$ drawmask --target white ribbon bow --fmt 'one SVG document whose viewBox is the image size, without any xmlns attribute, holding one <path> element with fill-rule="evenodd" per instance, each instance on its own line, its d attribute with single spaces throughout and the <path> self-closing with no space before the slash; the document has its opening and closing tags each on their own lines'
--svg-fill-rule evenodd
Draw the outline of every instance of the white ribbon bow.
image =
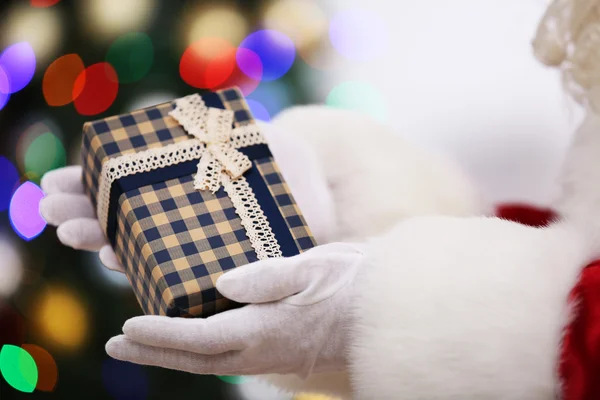
<svg viewBox="0 0 600 400">
<path fill-rule="evenodd" d="M 235 148 L 232 140 L 235 136 L 235 131 L 232 127 L 234 115 L 233 111 L 206 107 L 201 97 L 196 94 L 176 100 L 176 108 L 168 114 L 174 118 L 182 125 L 188 134 L 195 137 L 206 146 L 206 153 L 202 156 L 198 165 L 198 170 L 194 184 L 195 189 L 202 190 L 211 190 L 214 194 L 221 186 L 223 173 L 227 174 L 231 179 L 237 179 L 252 167 L 252 163 L 248 157 Z"/>
</svg>

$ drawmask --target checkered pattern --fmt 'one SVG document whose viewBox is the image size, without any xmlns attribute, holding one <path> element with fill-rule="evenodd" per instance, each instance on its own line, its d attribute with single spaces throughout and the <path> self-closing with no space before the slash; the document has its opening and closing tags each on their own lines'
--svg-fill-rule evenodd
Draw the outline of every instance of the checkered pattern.
<svg viewBox="0 0 600 400">
<path fill-rule="evenodd" d="M 263 178 L 278 206 L 295 241 L 300 252 L 305 251 L 317 245 L 309 228 L 292 195 L 287 184 L 281 174 L 277 165 L 272 158 L 264 158 L 266 159 L 257 160 L 255 164 Z"/>
<path fill-rule="evenodd" d="M 190 137 L 174 118 L 167 114 L 175 108 L 175 101 L 132 112 L 84 124 L 83 134 L 82 164 L 84 169 L 83 181 L 87 192 L 95 208 L 97 203 L 98 181 L 103 162 L 109 158 L 113 158 L 126 154 L 134 153 L 190 139 Z M 249 124 L 254 122 L 248 106 L 241 92 L 237 89 L 228 89 L 216 92 L 227 109 L 234 111 L 234 123 L 236 127 Z"/>
<path fill-rule="evenodd" d="M 236 306 L 217 292 L 215 286 L 217 278 L 227 270 L 256 261 L 257 257 L 231 201 L 222 188 L 216 193 L 195 190 L 192 175 L 125 192 L 119 199 L 115 252 L 124 267 L 140 305 L 146 314 L 191 317 L 205 317 Z M 104 160 L 189 139 L 185 131 L 167 114 L 175 107 L 173 102 L 86 124 L 84 128 L 83 154 L 85 187 L 95 206 L 98 187 L 98 178 Z M 300 251 L 314 246 L 314 241 L 298 208 L 273 159 L 269 157 L 254 162 L 274 197 Z M 254 122 L 245 100 L 237 88 L 217 92 L 226 108 L 235 112 L 235 127 Z"/>
<path fill-rule="evenodd" d="M 255 253 L 230 200 L 222 189 L 215 194 L 205 191 L 198 191 L 193 188 L 193 177 L 189 176 L 151 185 L 131 191 L 121 196 L 116 251 L 120 256 L 142 307 L 146 313 L 174 316 L 208 316 L 227 308 L 231 305 L 218 294 L 215 288 L 216 280 L 224 271 L 258 260 Z"/>
</svg>

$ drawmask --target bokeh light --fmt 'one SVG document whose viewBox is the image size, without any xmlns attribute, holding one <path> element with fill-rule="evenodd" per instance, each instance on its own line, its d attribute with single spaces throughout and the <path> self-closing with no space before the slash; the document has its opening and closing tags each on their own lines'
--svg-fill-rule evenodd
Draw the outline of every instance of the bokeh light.
<svg viewBox="0 0 600 400">
<path fill-rule="evenodd" d="M 119 86 L 117 74 L 115 70 L 109 63 L 102 62 L 90 66 L 80 73 L 75 82 L 73 93 L 79 93 L 79 96 L 74 100 L 75 107 L 78 113 L 84 116 L 91 116 L 99 114 L 107 110 L 113 103 L 117 97 Z"/>
<path fill-rule="evenodd" d="M 262 77 L 262 63 L 257 54 L 250 50 L 242 48 L 238 48 L 236 54 L 236 63 L 233 71 L 227 80 L 214 89 L 216 89 L 237 86 L 246 97 L 250 94 L 257 88 L 260 83 L 260 78 L 256 79 L 255 77 Z M 251 70 L 253 78 L 249 76 L 240 68 L 240 64 L 245 65 L 246 70 Z"/>
<path fill-rule="evenodd" d="M 4 88 L 4 90 L 8 91 L 9 85 L 9 80 L 7 75 L 3 68 L 0 65 L 0 88 Z M 10 95 L 11 94 L 0 91 L 0 110 L 2 110 L 7 103 L 10 97 Z"/>
<path fill-rule="evenodd" d="M 104 266 L 100 260 L 98 253 L 88 252 L 87 263 L 93 266 L 92 272 L 95 281 L 103 282 L 104 283 L 112 288 L 117 288 L 125 290 L 129 293 L 131 289 L 130 283 L 126 275 L 120 272 L 111 270 Z"/>
<path fill-rule="evenodd" d="M 203 38 L 189 46 L 181 57 L 180 64 L 180 74 L 183 80 L 189 85 L 196 88 L 207 89 L 211 89 L 217 87 L 222 84 L 230 77 L 234 70 L 236 65 L 236 49 L 224 38 Z"/>
<path fill-rule="evenodd" d="M 385 23 L 381 17 L 370 10 L 362 9 L 352 9 L 339 12 L 333 17 L 330 24 L 329 32 L 331 41 L 336 50 L 345 57 L 351 60 L 360 61 L 370 60 L 383 54 L 388 47 L 388 35 Z"/>
<path fill-rule="evenodd" d="M 149 391 L 148 378 L 143 368 L 139 365 L 131 363 L 120 361 L 113 359 L 107 359 L 103 362 L 102 369 L 102 378 L 105 389 L 114 399 L 146 399 Z"/>
<path fill-rule="evenodd" d="M 14 309 L 3 303 L 0 297 L 0 325 L 3 329 L 0 329 L 0 343 L 5 344 L 10 344 L 18 346 L 22 345 L 25 339 L 26 329 L 25 321 L 22 315 Z"/>
<path fill-rule="evenodd" d="M 138 32 L 133 32 L 120 37 L 112 43 L 107 53 L 106 61 L 112 65 L 116 71 L 118 76 L 119 83 L 130 83 L 139 81 L 149 72 L 152 66 L 154 58 L 154 49 L 152 41 L 148 35 Z"/>
<path fill-rule="evenodd" d="M 0 254 L 2 257 L 2 262 L 0 265 L 0 298 L 7 298 L 14 294 L 21 283 L 23 276 L 23 264 L 19 253 L 15 243 L 3 234 L 0 234 Z"/>
<path fill-rule="evenodd" d="M 325 103 L 332 107 L 358 111 L 369 115 L 381 122 L 385 123 L 388 119 L 388 111 L 387 102 L 381 92 L 372 85 L 364 82 L 353 81 L 349 81 L 336 86 L 329 94 Z"/>
<path fill-rule="evenodd" d="M 339 400 L 336 398 L 320 394 L 310 394 L 306 393 L 308 394 L 299 394 L 294 397 L 293 400 Z"/>
<path fill-rule="evenodd" d="M 32 393 L 35 389 L 38 378 L 38 372 L 36 364 L 32 356 L 25 350 L 19 347 L 11 345 L 4 345 L 0 350 L 0 371 L 8 384 L 17 390 L 28 393 Z"/>
<path fill-rule="evenodd" d="M 22 3 L 9 9 L 4 20 L 0 21 L 0 26 L 2 26 L 2 44 L 5 46 L 15 43 L 22 42 L 27 42 L 32 47 L 37 59 L 38 63 L 43 63 L 53 57 L 63 38 L 62 19 L 57 9 L 40 8 L 30 7 Z"/>
<path fill-rule="evenodd" d="M 30 2 L 31 6 L 35 7 L 44 8 L 50 7 L 58 3 L 61 0 L 30 0 Z"/>
<path fill-rule="evenodd" d="M 29 43 L 25 42 L 19 42 L 5 49 L 0 56 L 0 68 L 3 72 L 4 78 L 0 79 L 0 92 L 7 94 L 15 93 L 21 90 L 29 84 L 34 75 L 36 66 L 36 58 L 33 50 Z"/>
<path fill-rule="evenodd" d="M 290 94 L 289 87 L 280 81 L 273 81 L 271 82 L 262 82 L 258 87 L 248 98 L 248 100 L 253 100 L 259 102 L 267 111 L 270 117 L 275 117 L 280 111 L 294 104 Z"/>
<path fill-rule="evenodd" d="M 252 78 L 257 80 L 270 81 L 278 79 L 287 73 L 293 65 L 295 58 L 295 49 L 293 41 L 287 36 L 279 31 L 271 30 L 261 30 L 251 34 L 243 40 L 239 47 L 249 50 L 257 54 L 262 64 L 262 75 L 257 75 L 256 64 L 246 56 L 238 57 L 237 62 L 242 71 Z"/>
<path fill-rule="evenodd" d="M 271 119 L 270 115 L 267 109 L 259 101 L 251 99 L 246 99 L 247 103 L 255 119 L 267 122 L 269 122 Z"/>
<path fill-rule="evenodd" d="M 303 0 L 277 0 L 271 2 L 266 11 L 264 17 L 264 24 L 267 29 L 279 31 L 290 37 L 294 42 L 299 51 L 313 47 L 322 38 L 327 36 L 328 22 L 327 18 L 324 12 L 316 2 Z"/>
<path fill-rule="evenodd" d="M 17 166 L 21 172 L 28 179 L 38 182 L 41 177 L 34 174 L 30 177 L 27 173 L 27 169 L 25 161 L 27 152 L 38 137 L 48 133 L 51 133 L 58 137 L 62 135 L 57 125 L 49 119 L 43 118 L 28 126 L 23 132 L 18 135 L 18 140 L 16 146 L 16 156 Z"/>
<path fill-rule="evenodd" d="M 43 191 L 35 184 L 29 181 L 22 184 L 14 193 L 9 208 L 9 218 L 14 231 L 24 240 L 29 241 L 40 235 L 46 227 L 46 223 L 39 212 L 39 204 L 44 195 Z"/>
<path fill-rule="evenodd" d="M 66 154 L 65 149 L 61 141 L 51 132 L 47 132 L 37 137 L 36 137 L 27 150 L 25 154 L 25 170 L 28 177 L 33 180 L 39 181 L 44 174 L 54 169 L 60 168 L 66 166 Z"/>
<path fill-rule="evenodd" d="M 215 3 L 208 3 L 202 2 L 203 4 L 199 7 L 185 11 L 187 18 L 183 25 L 189 26 L 186 41 L 186 46 L 204 38 L 213 37 L 221 38 L 237 46 L 247 34 L 248 30 L 248 22 L 235 6 Z"/>
<path fill-rule="evenodd" d="M 10 200 L 19 182 L 19 174 L 16 168 L 9 160 L 2 156 L 0 156 L 0 212 L 9 209 Z"/>
<path fill-rule="evenodd" d="M 237 385 L 242 384 L 248 381 L 248 378 L 243 376 L 217 376 L 219 379 L 227 383 L 231 384 L 235 384 Z"/>
<path fill-rule="evenodd" d="M 88 317 L 85 309 L 80 300 L 71 290 L 61 287 L 49 286 L 41 292 L 35 302 L 35 319 L 39 328 L 39 332 L 43 334 L 45 339 L 52 343 L 57 349 L 68 351 L 72 351 L 81 347 L 87 338 L 89 327 Z"/>
<path fill-rule="evenodd" d="M 85 66 L 79 55 L 75 54 L 68 54 L 58 58 L 47 68 L 43 78 L 42 88 L 45 100 L 49 106 L 62 106 L 71 103 L 79 96 L 84 85 L 80 85 L 75 91 L 75 82 L 78 76 L 85 70 Z"/>
<path fill-rule="evenodd" d="M 158 8 L 157 0 L 88 0 L 82 3 L 82 7 L 84 13 L 83 17 L 86 27 L 94 34 L 93 38 L 97 40 L 112 39 L 122 34 L 133 31 L 145 31 L 156 15 L 156 11 Z"/>
<path fill-rule="evenodd" d="M 248 377 L 245 381 L 240 384 L 229 387 L 231 395 L 226 398 L 245 400 L 292 400 L 292 395 L 274 386 L 263 380 L 251 377 Z"/>
<path fill-rule="evenodd" d="M 28 352 L 34 360 L 38 371 L 38 380 L 35 389 L 44 392 L 53 392 L 56 386 L 58 378 L 58 368 L 56 362 L 50 353 L 39 346 L 32 344 L 22 344 L 22 349 Z"/>
</svg>

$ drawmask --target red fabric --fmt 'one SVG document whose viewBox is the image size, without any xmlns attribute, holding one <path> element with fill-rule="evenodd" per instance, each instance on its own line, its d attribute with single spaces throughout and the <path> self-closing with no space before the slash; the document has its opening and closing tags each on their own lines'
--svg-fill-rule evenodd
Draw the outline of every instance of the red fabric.
<svg viewBox="0 0 600 400">
<path fill-rule="evenodd" d="M 584 268 L 578 282 L 572 291 L 568 300 L 573 307 L 572 320 L 566 329 L 560 351 L 560 358 L 558 368 L 563 389 L 562 400 L 600 400 L 600 260 L 593 262 Z M 509 220 L 537 227 L 544 226 L 556 219 L 557 214 L 550 210 L 522 204 L 505 204 L 497 207 L 497 216 Z"/>
</svg>

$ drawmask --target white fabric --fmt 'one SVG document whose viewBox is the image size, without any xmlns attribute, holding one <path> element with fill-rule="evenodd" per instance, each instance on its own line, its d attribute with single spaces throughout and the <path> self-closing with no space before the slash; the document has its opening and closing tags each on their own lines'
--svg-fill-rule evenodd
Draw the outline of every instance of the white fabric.
<svg viewBox="0 0 600 400">
<path fill-rule="evenodd" d="M 107 354 L 120 360 L 202 374 L 239 375 L 274 373 L 293 373 L 306 377 L 313 373 L 345 370 L 348 338 L 347 331 L 352 324 L 350 308 L 357 295 L 356 274 L 363 257 L 361 249 L 353 245 L 335 243 L 318 247 L 291 258 L 270 259 L 237 268 L 222 275 L 217 282 L 217 289 L 227 298 L 249 305 L 204 319 L 192 319 L 151 316 L 136 317 L 126 322 L 123 328 L 124 335 L 113 338 L 106 345 Z"/>
<path fill-rule="evenodd" d="M 568 317 L 567 297 L 586 261 L 584 237 L 562 225 L 538 229 L 494 218 L 421 217 L 402 222 L 385 236 L 372 242 L 357 279 L 361 286 L 354 303 L 354 315 L 357 322 L 351 329 L 351 376 L 355 391 L 353 399 L 383 400 L 412 399 L 453 399 L 470 400 L 519 399 L 544 400 L 553 399 L 557 386 L 556 371 L 561 335 Z"/>
</svg>

